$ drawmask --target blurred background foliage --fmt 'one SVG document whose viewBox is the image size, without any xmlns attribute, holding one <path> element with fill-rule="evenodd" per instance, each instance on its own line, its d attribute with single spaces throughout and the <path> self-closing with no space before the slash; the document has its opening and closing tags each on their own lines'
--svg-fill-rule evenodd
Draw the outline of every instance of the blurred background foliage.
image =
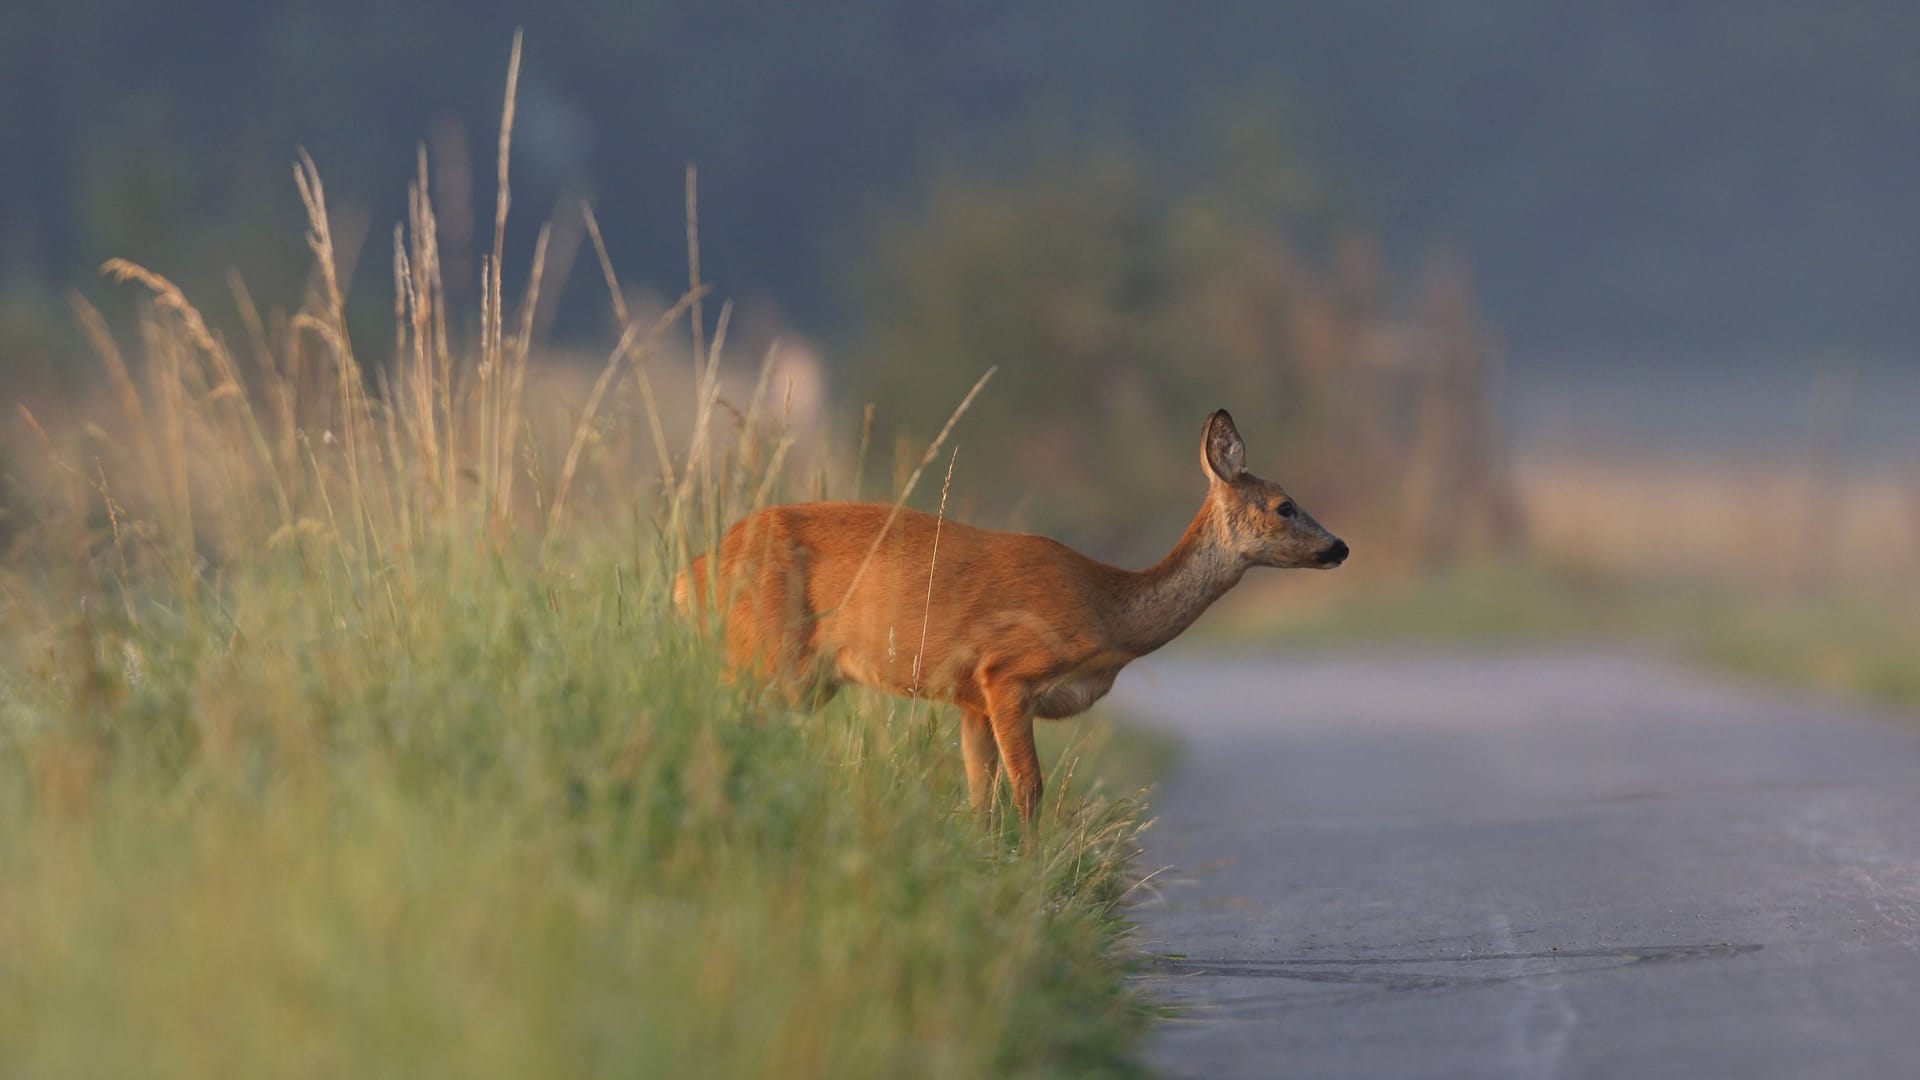
<svg viewBox="0 0 1920 1080">
<path fill-rule="evenodd" d="M 866 314 L 848 372 L 856 396 L 881 403 L 880 422 L 903 417 L 909 430 L 930 432 L 985 362 L 999 365 L 999 381 L 971 423 L 994 435 L 967 443 L 967 477 L 1018 477 L 989 514 L 1146 561 L 1171 544 L 1199 490 L 1198 419 L 1227 404 L 1249 419 L 1251 467 L 1294 484 L 1319 512 L 1419 553 L 1432 530 L 1415 519 L 1432 484 L 1443 484 L 1457 496 L 1451 533 L 1492 540 L 1506 499 L 1490 443 L 1451 429 L 1453 409 L 1469 414 L 1476 434 L 1488 424 L 1477 314 L 1458 265 L 1442 262 L 1408 283 L 1391 280 L 1378 243 L 1337 204 L 1321 174 L 1269 128 L 1224 116 L 1183 183 L 1123 146 L 1069 151 L 1070 139 L 1039 139 L 1028 157 L 986 174 L 953 167 L 936 177 L 925 200 L 883 221 L 875 230 L 858 295 Z"/>
<path fill-rule="evenodd" d="M 637 310 L 662 307 L 687 281 L 683 170 L 699 165 L 701 275 L 738 302 L 733 334 L 747 356 L 785 341 L 802 427 L 848 453 L 872 402 L 874 447 L 910 462 L 981 370 L 1002 372 L 964 429 L 954 497 L 975 520 L 1049 530 L 1120 561 L 1148 558 L 1174 536 L 1195 494 L 1194 426 L 1208 408 L 1235 408 L 1256 458 L 1384 564 L 1434 565 L 1537 537 L 1623 536 L 1611 561 L 1639 571 L 1671 554 L 1712 565 L 1751 536 L 1722 476 L 1715 530 L 1691 529 L 1679 544 L 1616 523 L 1700 509 L 1698 494 L 1646 484 L 1649 462 L 1772 468 L 1800 514 L 1846 513 L 1849 502 L 1799 494 L 1846 484 L 1853 442 L 1873 442 L 1876 469 L 1910 469 L 1920 217 L 1912 211 L 1920 8 L 1890 0 L 1590 5 L 1484 0 L 1190 8 L 1157 0 L 1052 3 L 853 0 L 785 7 L 720 0 L 547 5 L 191 2 L 158 9 L 121 0 L 22 0 L 1 14 L 0 371 L 13 398 L 38 404 L 91 391 L 96 373 L 62 293 L 77 288 L 121 330 L 133 325 L 131 300 L 96 275 L 102 259 L 125 256 L 178 280 L 220 333 L 239 341 L 245 305 L 297 310 L 310 276 L 305 253 L 278 240 L 302 225 L 286 166 L 303 145 L 328 177 L 355 341 L 391 339 L 387 230 L 406 213 L 403 181 L 427 161 L 454 325 L 470 324 L 490 225 L 499 62 L 513 26 L 527 28 L 505 284 L 521 287 L 540 222 L 555 223 L 538 331 L 584 386 L 611 326 L 577 207 L 591 201 Z M 1846 526 L 1911 548 L 1902 484 L 1873 476 L 1873 520 Z M 1576 497 L 1565 460 L 1635 459 L 1604 485 L 1622 514 Z M 1819 381 L 1856 386 L 1837 418 L 1807 395 Z"/>
<path fill-rule="evenodd" d="M 0 175 L 0 271 L 11 294 L 84 281 L 111 255 L 163 266 L 188 282 L 237 269 L 265 296 L 305 271 L 265 238 L 299 223 L 284 177 L 294 146 L 303 145 L 376 224 L 398 219 L 417 140 L 485 162 L 498 99 L 494 68 L 514 25 L 530 35 L 518 195 L 525 209 L 598 194 L 608 232 L 656 284 L 678 282 L 680 168 L 702 166 L 707 261 L 736 294 L 774 297 L 811 333 L 840 336 L 852 323 L 841 283 L 873 203 L 922 192 L 942 160 L 982 160 L 1035 114 L 1135 145 L 1168 173 L 1204 174 L 1207 112 L 1236 104 L 1328 171 L 1344 205 L 1361 210 L 1397 257 L 1418 264 L 1435 244 L 1456 245 L 1479 272 L 1494 317 L 1523 351 L 1898 349 L 1920 328 L 1908 283 L 1920 268 L 1920 219 L 1909 203 L 1920 147 L 1909 135 L 1920 89 L 1911 61 L 1920 10 L 1896 0 L 1587 4 L 1481 0 L 1191 8 L 1158 0 L 1052 3 L 854 0 L 796 6 L 724 0 L 588 0 L 540 7 L 427 0 L 401 5 L 345 0 L 323 6 L 202 0 L 157 7 L 124 0 L 17 0 L 0 17 L 0 137 L 9 165 Z M 488 205 L 491 169 L 478 166 L 469 203 Z M 577 296 L 562 322 L 585 325 L 599 309 Z"/>
</svg>

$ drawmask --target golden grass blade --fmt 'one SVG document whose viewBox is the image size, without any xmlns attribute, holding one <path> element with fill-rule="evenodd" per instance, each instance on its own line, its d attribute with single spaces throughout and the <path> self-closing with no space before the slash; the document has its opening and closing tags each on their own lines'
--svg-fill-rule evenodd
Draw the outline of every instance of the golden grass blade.
<svg viewBox="0 0 1920 1080">
<path fill-rule="evenodd" d="M 610 296 L 610 301 L 617 320 L 624 328 L 632 323 L 627 304 L 596 216 L 590 204 L 584 201 L 580 204 L 582 216 L 594 246 Z M 662 474 L 662 491 L 672 491 L 675 485 L 670 453 L 649 378 L 644 369 L 637 369 L 637 378 L 650 434 Z M 683 296 L 676 306 L 690 305 L 694 312 L 694 322 L 699 320 L 699 303 L 709 290 L 708 286 L 702 285 Z"/>
<path fill-rule="evenodd" d="M 550 226 L 543 226 L 538 237 L 526 293 L 522 302 L 521 324 L 511 353 L 508 377 L 506 381 L 502 486 L 498 502 L 502 515 L 511 513 L 515 473 L 513 466 L 518 446 L 526 373 L 530 358 L 534 320 L 550 239 Z"/>
<path fill-rule="evenodd" d="M 604 395 L 615 379 L 622 365 L 630 358 L 636 362 L 647 353 L 665 332 L 682 317 L 698 298 L 690 293 L 663 315 L 641 336 L 638 324 L 630 324 L 613 350 L 588 396 L 564 459 L 560 477 L 547 519 L 547 532 L 542 542 L 543 552 L 553 532 L 557 530 L 585 442 Z"/>
<path fill-rule="evenodd" d="M 922 669 L 929 629 L 939 544 L 958 452 L 957 444 L 951 456 L 943 483 L 929 560 L 928 583 L 926 598 L 923 610 L 923 625 L 919 643 L 914 656 L 910 694 L 914 706 L 909 719 L 917 713 Z"/>
<path fill-rule="evenodd" d="M 623 327 L 631 322 L 624 296 L 611 260 L 596 216 L 590 203 L 583 200 L 580 205 L 581 213 L 597 256 L 609 293 L 611 303 L 616 320 Z"/>
<path fill-rule="evenodd" d="M 97 308 L 76 291 L 69 294 L 69 300 L 90 344 L 106 366 L 113 387 L 132 430 L 134 439 L 141 444 L 146 443 L 146 419 L 137 388 L 116 342 Z"/>
<path fill-rule="evenodd" d="M 888 517 L 876 534 L 837 607 L 844 607 L 858 587 L 879 548 L 927 466 L 934 459 L 945 442 L 978 395 L 997 372 L 997 366 L 989 368 L 962 399 L 905 483 L 891 506 Z"/>
<path fill-rule="evenodd" d="M 698 232 L 697 167 L 689 162 L 685 172 L 685 211 L 688 267 L 689 273 L 688 292 L 692 293 L 702 286 Z M 702 306 L 696 301 L 692 314 L 693 366 L 697 380 L 704 353 L 704 319 Z"/>
</svg>

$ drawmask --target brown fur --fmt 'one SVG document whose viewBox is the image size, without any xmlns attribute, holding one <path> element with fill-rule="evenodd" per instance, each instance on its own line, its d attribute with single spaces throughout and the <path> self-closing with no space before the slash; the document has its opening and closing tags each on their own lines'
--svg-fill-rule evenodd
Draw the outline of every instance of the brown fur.
<svg viewBox="0 0 1920 1080">
<path fill-rule="evenodd" d="M 1172 553 L 1152 568 L 1136 572 L 1108 566 L 1046 537 L 985 530 L 911 511 L 870 504 L 816 503 L 769 507 L 734 524 L 720 543 L 720 582 L 709 582 L 705 556 L 676 582 L 675 600 L 685 609 L 717 597 L 725 612 L 725 640 L 733 672 L 774 688 L 795 704 L 818 704 L 847 682 L 954 704 L 963 711 L 962 742 L 973 804 L 986 808 L 1003 762 L 1023 821 L 1033 824 L 1044 787 L 1031 729 L 1033 717 L 1058 718 L 1082 713 L 1107 692 L 1122 667 L 1176 637 L 1252 566 L 1337 565 L 1346 548 L 1302 511 L 1281 518 L 1277 508 L 1292 502 L 1278 485 L 1243 472 L 1244 448 L 1225 411 L 1208 418 L 1201 459 L 1211 482 L 1207 499 Z"/>
</svg>

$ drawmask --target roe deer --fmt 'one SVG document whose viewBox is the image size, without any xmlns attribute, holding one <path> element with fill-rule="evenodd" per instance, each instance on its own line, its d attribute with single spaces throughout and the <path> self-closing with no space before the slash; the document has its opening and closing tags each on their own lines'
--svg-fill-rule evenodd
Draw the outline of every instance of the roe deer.
<svg viewBox="0 0 1920 1080">
<path fill-rule="evenodd" d="M 1082 713 L 1107 693 L 1123 666 L 1173 640 L 1254 566 L 1333 568 L 1345 561 L 1350 550 L 1295 503 L 1280 485 L 1245 471 L 1245 446 L 1227 411 L 1219 410 L 1205 423 L 1200 456 L 1210 487 L 1199 512 L 1169 555 L 1137 573 L 1103 564 L 1046 537 L 983 530 L 884 505 L 817 502 L 758 510 L 730 528 L 719 545 L 720 581 L 710 583 L 704 555 L 675 581 L 675 602 L 683 611 L 715 594 L 726 613 L 725 636 L 730 670 L 777 689 L 794 703 L 823 703 L 844 681 L 954 704 L 962 710 L 962 744 L 972 805 L 988 809 L 1003 762 L 1023 824 L 1032 832 L 1044 784 L 1033 738 L 1033 717 L 1062 718 Z"/>
</svg>

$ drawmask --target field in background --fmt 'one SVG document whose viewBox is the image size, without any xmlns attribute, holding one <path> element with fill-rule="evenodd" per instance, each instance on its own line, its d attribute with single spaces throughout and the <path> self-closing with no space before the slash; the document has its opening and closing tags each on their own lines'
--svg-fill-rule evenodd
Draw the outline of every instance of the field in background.
<svg viewBox="0 0 1920 1080">
<path fill-rule="evenodd" d="M 1535 456 L 1516 465 L 1516 489 L 1530 543 L 1523 558 L 1471 561 L 1424 574 L 1348 575 L 1282 580 L 1233 601 L 1219 634 L 1295 644 L 1364 642 L 1631 643 L 1771 682 L 1809 686 L 1920 710 L 1920 485 L 1894 469 L 1822 472 L 1817 463 L 1717 462 L 1702 456 L 1637 463 L 1598 455 L 1581 459 Z"/>
<path fill-rule="evenodd" d="M 22 1075 L 901 1076 L 1125 1074 L 1147 1013 L 1127 989 L 1118 904 L 1128 886 L 1138 807 L 1083 768 L 1139 777 L 1141 754 L 1089 724 L 1055 756 L 1043 841 L 1021 853 L 1010 821 L 984 831 L 968 812 L 951 718 L 944 711 L 849 693 L 819 716 L 793 716 L 722 685 L 714 648 L 669 611 L 672 573 L 748 506 L 785 496 L 793 434 L 777 379 L 722 384 L 727 317 L 693 293 L 658 319 L 629 312 L 603 259 L 623 336 L 588 377 L 546 377 L 530 331 L 544 242 L 522 298 L 504 296 L 496 241 L 477 326 L 450 326 L 424 167 L 394 247 L 396 337 L 373 345 L 351 339 L 338 285 L 326 196 L 303 164 L 315 282 L 296 312 L 250 317 L 245 342 L 231 346 L 167 280 L 131 264 L 111 269 L 143 298 L 136 332 L 116 336 L 91 308 L 79 309 L 107 376 L 100 397 L 64 422 L 23 413 L 12 426 L 12 556 L 0 572 L 0 1057 Z M 656 387 L 647 374 L 670 364 L 696 373 Z"/>
<path fill-rule="evenodd" d="M 1697 455 L 1666 455 L 1654 461 L 1533 456 L 1516 463 L 1516 484 L 1534 556 L 1572 571 L 1623 578 L 1693 578 L 1761 592 L 1881 589 L 1920 581 L 1920 476 L 1885 467 L 1845 471 L 1811 462 L 1713 460 Z"/>
</svg>

